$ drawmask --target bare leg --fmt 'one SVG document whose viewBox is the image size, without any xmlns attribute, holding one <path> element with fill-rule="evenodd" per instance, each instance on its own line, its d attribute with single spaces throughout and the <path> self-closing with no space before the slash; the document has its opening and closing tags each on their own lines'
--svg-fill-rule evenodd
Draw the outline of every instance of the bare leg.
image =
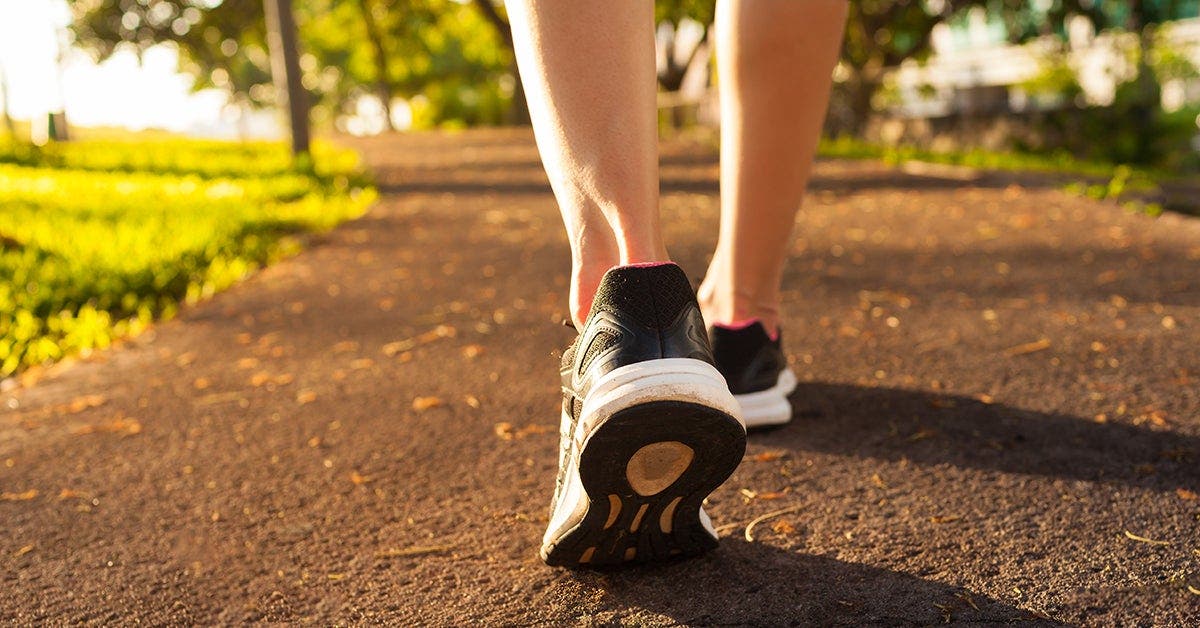
<svg viewBox="0 0 1200 628">
<path fill-rule="evenodd" d="M 728 324 L 755 318 L 761 319 L 769 331 L 778 327 L 781 278 L 795 218 L 807 183 L 824 118 L 848 6 L 846 0 L 718 0 L 716 27 L 721 118 L 721 215 L 719 244 L 699 293 L 707 322 Z"/>
<path fill-rule="evenodd" d="M 581 326 L 603 273 L 615 265 L 668 260 L 659 225 L 656 101 L 652 2 L 645 0 L 509 0 L 507 6 L 513 30 L 515 49 L 525 87 L 538 146 L 570 238 L 573 263 L 570 306 L 575 323 Z"/>
</svg>

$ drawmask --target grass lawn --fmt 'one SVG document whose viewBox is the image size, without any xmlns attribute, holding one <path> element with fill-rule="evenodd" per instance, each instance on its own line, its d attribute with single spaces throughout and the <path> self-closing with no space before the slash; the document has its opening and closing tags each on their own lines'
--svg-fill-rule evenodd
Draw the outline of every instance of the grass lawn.
<svg viewBox="0 0 1200 628">
<path fill-rule="evenodd" d="M 0 378 L 72 354 L 105 347 L 118 337 L 136 333 L 156 318 L 172 316 L 180 303 L 201 299 L 242 279 L 257 268 L 298 249 L 300 233 L 327 229 L 364 211 L 374 198 L 353 152 L 318 145 L 311 164 L 296 168 L 283 145 L 271 143 L 235 143 L 173 139 L 91 140 L 52 145 L 42 149 L 0 140 Z"/>
</svg>

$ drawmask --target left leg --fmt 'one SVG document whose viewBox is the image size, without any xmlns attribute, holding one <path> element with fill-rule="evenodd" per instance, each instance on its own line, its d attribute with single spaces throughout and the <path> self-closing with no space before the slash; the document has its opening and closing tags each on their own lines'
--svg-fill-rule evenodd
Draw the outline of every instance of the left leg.
<svg viewBox="0 0 1200 628">
<path fill-rule="evenodd" d="M 777 329 L 780 312 L 780 283 L 795 219 L 806 187 L 828 103 L 834 65 L 838 58 L 847 9 L 847 0 L 718 0 L 716 25 L 718 70 L 721 113 L 721 220 L 718 246 L 700 291 L 700 302 L 709 324 L 731 324 L 757 319 L 770 331 Z"/>
</svg>

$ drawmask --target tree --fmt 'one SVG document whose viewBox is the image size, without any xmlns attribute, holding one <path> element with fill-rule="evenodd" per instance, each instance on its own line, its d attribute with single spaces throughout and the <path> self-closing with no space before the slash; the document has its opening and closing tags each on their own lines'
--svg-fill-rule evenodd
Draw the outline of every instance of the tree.
<svg viewBox="0 0 1200 628">
<path fill-rule="evenodd" d="M 512 64 L 512 56 L 502 36 L 475 7 L 452 0 L 293 0 L 300 45 L 306 53 L 299 58 L 304 84 L 314 102 L 314 118 L 330 118 L 365 93 L 377 94 L 387 107 L 393 97 L 420 98 L 415 106 L 420 124 L 435 124 L 445 119 L 459 119 L 466 123 L 491 123 L 499 121 L 507 105 L 499 87 Z M 196 77 L 195 89 L 214 87 L 225 89 L 239 106 L 274 105 L 262 0 L 226 0 L 222 2 L 187 0 L 70 0 L 74 15 L 72 29 L 77 43 L 102 60 L 122 45 L 139 51 L 164 42 L 180 51 L 182 69 Z"/>
<path fill-rule="evenodd" d="M 310 139 L 308 98 L 302 83 L 297 42 L 297 36 L 291 0 L 264 0 L 268 43 L 271 53 L 272 73 L 276 90 L 276 99 L 287 112 L 290 130 L 292 153 L 296 156 L 306 155 L 310 149 Z"/>
<path fill-rule="evenodd" d="M 509 65 L 513 79 L 512 101 L 508 116 L 509 122 L 513 124 L 527 124 L 531 121 L 519 68 L 516 62 L 511 27 L 509 23 L 494 0 L 472 0 L 473 5 L 493 28 L 504 44 L 511 58 Z"/>
<path fill-rule="evenodd" d="M 384 36 L 375 13 L 377 4 L 371 0 L 358 0 L 368 41 L 371 45 L 375 68 L 375 84 L 384 114 L 386 127 L 390 130 L 395 130 L 391 106 L 393 95 L 392 89 L 388 79 L 388 55 L 384 40 Z"/>
<path fill-rule="evenodd" d="M 861 133 L 872 109 L 872 98 L 881 85 L 885 69 L 892 67 L 909 58 L 925 58 L 931 51 L 931 40 L 934 27 L 950 15 L 952 11 L 974 3 L 958 2 L 952 7 L 950 2 L 942 2 L 940 7 L 916 0 L 858 0 L 850 3 L 842 57 L 843 66 L 850 72 L 845 87 L 851 119 L 851 131 Z"/>
<path fill-rule="evenodd" d="M 715 18 L 715 0 L 665 0 L 656 3 L 656 23 L 665 27 L 671 37 L 665 42 L 665 62 L 658 75 L 659 85 L 668 92 L 679 91 L 687 71 L 707 42 L 710 28 Z M 680 27 L 687 20 L 691 20 L 703 25 L 705 30 L 699 41 L 682 57 L 676 55 L 676 38 L 680 32 Z"/>
<path fill-rule="evenodd" d="M 16 131 L 14 122 L 11 116 L 10 105 L 10 96 L 6 73 L 2 65 L 0 65 L 0 105 L 3 109 L 5 126 L 8 132 L 10 139 L 16 139 Z"/>
</svg>

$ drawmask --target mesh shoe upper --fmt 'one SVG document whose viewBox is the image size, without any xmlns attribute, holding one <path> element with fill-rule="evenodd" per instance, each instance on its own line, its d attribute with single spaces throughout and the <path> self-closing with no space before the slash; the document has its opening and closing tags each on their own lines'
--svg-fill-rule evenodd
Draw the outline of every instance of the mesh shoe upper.
<svg viewBox="0 0 1200 628">
<path fill-rule="evenodd" d="M 762 391 L 774 387 L 781 372 L 787 368 L 787 361 L 781 347 L 781 333 L 772 338 L 760 322 L 756 321 L 749 325 L 734 328 L 717 325 L 709 330 L 716 367 L 725 378 L 733 395 L 739 395 Z"/>
</svg>

